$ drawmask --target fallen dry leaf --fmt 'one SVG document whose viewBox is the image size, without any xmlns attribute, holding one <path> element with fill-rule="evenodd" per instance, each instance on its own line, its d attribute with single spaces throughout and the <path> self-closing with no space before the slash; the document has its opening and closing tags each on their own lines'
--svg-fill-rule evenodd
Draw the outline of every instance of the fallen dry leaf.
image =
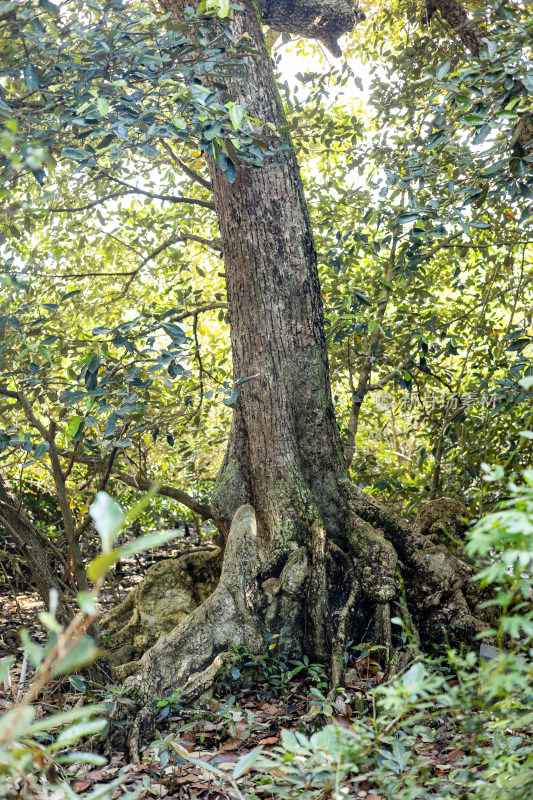
<svg viewBox="0 0 533 800">
<path fill-rule="evenodd" d="M 230 750 L 237 750 L 242 743 L 242 739 L 230 739 L 220 746 L 219 752 L 224 752 Z"/>
<path fill-rule="evenodd" d="M 280 737 L 279 734 L 271 737 L 267 737 L 263 739 L 259 740 L 259 744 L 262 745 L 266 745 L 275 744 L 279 741 Z"/>
<path fill-rule="evenodd" d="M 78 780 L 73 783 L 72 788 L 76 793 L 80 793 L 91 786 L 91 781 L 87 780 Z"/>
<path fill-rule="evenodd" d="M 270 705 L 264 705 L 261 710 L 266 714 L 270 716 L 272 716 L 278 714 L 280 710 L 278 707 L 268 704 Z"/>
<path fill-rule="evenodd" d="M 333 722 L 339 726 L 345 728 L 351 728 L 351 723 L 349 718 L 345 716 L 339 715 L 335 715 L 337 716 L 332 717 Z"/>
<path fill-rule="evenodd" d="M 448 753 L 448 756 L 453 759 L 458 759 L 462 758 L 466 755 L 465 754 L 461 749 L 457 748 Z"/>
</svg>

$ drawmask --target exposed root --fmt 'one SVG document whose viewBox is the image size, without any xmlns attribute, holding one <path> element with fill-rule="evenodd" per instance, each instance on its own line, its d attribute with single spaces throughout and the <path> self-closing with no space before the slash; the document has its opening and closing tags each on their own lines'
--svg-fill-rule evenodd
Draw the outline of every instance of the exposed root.
<svg viewBox="0 0 533 800">
<path fill-rule="evenodd" d="M 252 652 L 259 652 L 263 642 L 263 636 L 255 605 L 259 590 L 257 579 L 261 565 L 257 550 L 257 536 L 255 516 L 252 506 L 246 505 L 237 511 L 229 534 L 219 584 L 213 593 L 169 634 L 160 638 L 136 664 L 117 668 L 116 673 L 120 679 L 122 670 L 131 676 L 127 684 L 138 688 L 141 694 L 147 696 L 163 696 L 186 684 L 190 676 L 196 673 L 204 673 L 204 680 L 198 682 L 205 684 L 206 670 L 216 657 L 233 645 L 245 646 Z"/>
<path fill-rule="evenodd" d="M 137 585 L 123 602 L 104 615 L 101 620 L 101 630 L 106 632 L 109 663 L 115 666 L 136 660 L 155 643 L 160 636 L 169 633 L 196 608 L 203 603 L 215 589 L 218 582 L 221 565 L 221 549 L 198 551 L 181 557 L 160 562 L 150 567 L 142 581 Z"/>
<path fill-rule="evenodd" d="M 323 525 L 317 522 L 314 526 L 311 541 L 311 566 L 307 589 L 308 627 L 306 631 L 306 651 L 319 661 L 326 663 L 328 652 L 327 631 L 328 605 L 328 592 L 326 571 L 325 567 L 326 561 L 326 532 Z"/>
<path fill-rule="evenodd" d="M 362 641 L 370 629 L 373 643 L 384 647 L 381 660 L 387 678 L 404 669 L 427 644 L 443 637 L 440 629 L 456 625 L 465 639 L 471 640 L 488 626 L 478 608 L 480 597 L 471 580 L 474 569 L 434 541 L 441 528 L 437 511 L 443 504 L 433 504 L 431 513 L 421 514 L 416 531 L 372 498 L 353 493 L 353 501 L 345 519 L 345 536 L 331 541 L 313 503 L 306 503 L 303 527 L 309 524 L 306 546 L 288 538 L 284 550 L 269 551 L 263 534 L 259 540 L 254 509 L 249 505 L 239 507 L 230 526 L 218 586 L 187 614 L 176 616 L 178 624 L 149 647 L 141 659 L 115 667 L 115 679 L 137 690 L 140 701 L 153 705 L 154 700 L 179 690 L 182 701 L 190 703 L 209 691 L 237 648 L 243 646 L 251 653 L 263 652 L 265 635 L 289 627 L 294 647 L 330 666 L 330 689 L 327 700 L 334 704 L 345 679 L 345 654 L 347 640 Z M 155 607 L 178 590 L 176 577 L 162 589 L 141 585 L 123 605 L 108 617 L 118 625 L 127 618 L 126 630 L 139 633 L 149 617 L 139 598 L 149 598 Z M 391 626 L 391 601 L 399 598 L 409 641 L 396 649 Z M 147 728 L 147 711 L 138 717 L 129 737 L 132 754 L 136 752 Z M 321 708 L 317 705 L 303 721 L 309 729 L 318 724 Z M 203 569 L 212 569 L 216 557 L 204 553 Z M 450 511 L 458 526 L 463 523 L 456 505 Z M 181 558 L 174 566 L 192 579 Z M 198 589 L 192 580 L 188 595 L 194 590 L 199 601 Z M 152 569 L 155 577 L 164 570 L 158 565 Z M 451 529 L 449 516 L 445 525 L 447 534 Z"/>
<path fill-rule="evenodd" d="M 445 546 L 434 544 L 432 540 L 437 531 L 449 528 L 455 519 L 455 534 L 460 524 L 460 504 L 435 502 L 427 514 L 422 510 L 417 528 L 413 528 L 373 497 L 353 489 L 353 509 L 375 529 L 381 529 L 401 561 L 401 569 L 410 615 L 414 624 L 420 635 L 420 645 L 425 646 L 445 638 L 441 629 L 453 630 L 456 637 L 471 642 L 492 624 L 493 619 L 498 613 L 496 608 L 482 610 L 481 603 L 485 598 L 471 581 L 476 569 L 453 555 Z M 441 526 L 437 511 L 446 507 L 449 512 Z M 429 535 L 422 534 L 421 530 L 432 531 Z"/>
<path fill-rule="evenodd" d="M 374 615 L 375 630 L 376 640 L 383 649 L 378 652 L 378 661 L 386 668 L 391 658 L 393 649 L 392 640 L 391 623 L 390 604 L 388 603 L 380 603 L 376 604 Z"/>
<path fill-rule="evenodd" d="M 442 497 L 428 502 L 422 507 L 414 524 L 414 532 L 423 536 L 431 543 L 444 546 L 454 555 L 464 554 L 464 540 L 470 518 L 470 514 L 465 506 L 455 499 Z"/>
<path fill-rule="evenodd" d="M 155 736 L 155 710 L 149 706 L 141 708 L 132 724 L 128 738 L 128 749 L 131 760 L 133 764 L 140 764 L 140 752 L 142 744 Z"/>
<path fill-rule="evenodd" d="M 191 674 L 186 682 L 180 691 L 180 699 L 187 703 L 192 702 L 208 692 L 212 687 L 215 682 L 216 677 L 225 667 L 236 654 L 232 651 L 225 651 L 215 657 L 208 667 L 201 672 L 197 673 Z"/>
<path fill-rule="evenodd" d="M 344 684 L 345 672 L 345 658 L 346 642 L 347 638 L 346 634 L 348 621 L 352 613 L 360 591 L 359 584 L 352 568 L 350 576 L 352 587 L 347 601 L 339 615 L 336 634 L 333 644 L 331 656 L 331 668 L 330 695 L 334 698 L 338 689 Z"/>
</svg>

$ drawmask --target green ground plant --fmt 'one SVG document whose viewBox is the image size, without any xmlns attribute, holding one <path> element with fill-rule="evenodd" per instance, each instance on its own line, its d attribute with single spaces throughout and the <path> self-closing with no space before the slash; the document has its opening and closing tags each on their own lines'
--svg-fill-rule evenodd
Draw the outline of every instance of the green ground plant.
<svg viewBox="0 0 533 800">
<path fill-rule="evenodd" d="M 115 546 L 118 534 L 142 512 L 155 492 L 148 494 L 127 514 L 104 492 L 100 492 L 91 507 L 91 515 L 100 538 L 102 552 L 87 566 L 87 574 L 94 585 L 91 591 L 77 593 L 78 611 L 68 625 L 61 625 L 56 618 L 57 598 L 50 599 L 50 610 L 41 612 L 39 616 L 48 633 L 46 644 L 42 647 L 32 640 L 27 631 L 21 630 L 22 648 L 34 674 L 28 689 L 0 719 L 0 797 L 62 800 L 81 796 L 85 800 L 110 800 L 126 778 L 121 773 L 111 782 L 81 794 L 74 792 L 70 785 L 70 767 L 85 764 L 100 766 L 107 763 L 105 758 L 92 750 L 97 737 L 102 737 L 106 731 L 112 702 L 132 702 L 122 697 L 119 688 L 110 702 L 92 703 L 64 712 L 36 718 L 36 708 L 40 697 L 55 678 L 71 674 L 76 685 L 83 689 L 83 682 L 75 673 L 95 662 L 103 653 L 97 646 L 92 635 L 99 615 L 98 600 L 107 572 L 122 556 L 143 551 L 163 544 L 175 536 L 176 532 L 172 530 L 141 537 L 123 546 Z M 0 681 L 9 686 L 13 657 L 0 660 Z M 142 788 L 122 795 L 127 800 L 135 800 Z"/>
<path fill-rule="evenodd" d="M 466 550 L 481 566 L 475 579 L 495 589 L 493 602 L 502 608 L 498 629 L 493 630 L 500 647 L 481 646 L 480 652 L 447 648 L 442 655 L 419 659 L 393 681 L 380 685 L 372 691 L 373 713 L 357 718 L 350 729 L 329 725 L 309 737 L 302 733 L 283 732 L 280 746 L 257 762 L 263 772 L 259 780 L 276 796 L 291 800 L 305 791 L 307 797 L 347 797 L 349 787 L 371 778 L 379 793 L 387 799 L 412 800 L 459 798 L 463 800 L 525 800 L 533 795 L 533 605 L 531 595 L 533 572 L 533 471 L 529 470 L 508 483 L 509 499 L 495 512 L 481 519 L 470 531 Z M 446 742 L 455 759 L 443 767 L 429 753 L 432 743 Z M 503 468 L 485 469 L 487 481 L 504 480 Z"/>
</svg>

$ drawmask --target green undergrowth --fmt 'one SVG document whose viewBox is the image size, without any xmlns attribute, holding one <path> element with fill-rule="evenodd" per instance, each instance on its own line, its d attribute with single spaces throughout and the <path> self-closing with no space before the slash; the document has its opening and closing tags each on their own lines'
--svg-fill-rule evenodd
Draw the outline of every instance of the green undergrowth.
<svg viewBox="0 0 533 800">
<path fill-rule="evenodd" d="M 389 682 L 376 684 L 365 692 L 342 689 L 336 701 L 327 702 L 325 672 L 323 666 L 288 658 L 291 642 L 284 633 L 267 641 L 264 654 L 258 657 L 238 650 L 225 675 L 220 676 L 219 690 L 250 671 L 266 696 L 276 697 L 286 709 L 305 684 L 308 712 L 313 704 L 320 706 L 323 727 L 311 733 L 305 717 L 282 716 L 279 742 L 274 748 L 257 746 L 240 756 L 231 775 L 217 764 L 216 753 L 207 768 L 222 786 L 245 797 L 318 798 L 345 798 L 365 789 L 391 800 L 413 800 L 429 798 L 472 800 L 529 800 L 533 795 L 533 612 L 530 592 L 533 567 L 533 471 L 526 471 L 519 483 L 509 482 L 509 498 L 499 510 L 478 522 L 469 534 L 467 553 L 481 565 L 476 580 L 495 589 L 492 603 L 502 609 L 498 627 L 491 631 L 499 643 L 498 648 L 480 644 L 473 649 L 445 646 L 428 657 L 422 657 Z M 172 709 L 180 715 L 181 728 L 154 745 L 159 757 L 183 763 L 198 763 L 184 734 L 194 728 L 203 713 L 179 706 L 179 693 L 158 703 L 165 717 Z M 234 695 L 229 701 L 210 707 L 210 719 L 222 732 L 225 719 L 229 736 L 234 736 L 232 709 L 239 705 Z M 256 743 L 251 715 L 243 745 Z M 486 469 L 486 481 L 502 480 L 502 469 Z"/>
<path fill-rule="evenodd" d="M 179 693 L 156 700 L 160 733 L 150 750 L 154 765 L 185 770 L 192 765 L 212 782 L 210 788 L 236 798 L 330 798 L 338 800 L 366 791 L 388 800 L 446 799 L 477 800 L 529 800 L 533 795 L 533 608 L 530 591 L 533 574 L 533 473 L 532 469 L 508 484 L 507 499 L 496 512 L 481 519 L 469 532 L 467 554 L 480 565 L 476 581 L 493 587 L 493 603 L 502 610 L 498 625 L 491 633 L 497 648 L 481 643 L 469 649 L 449 646 L 415 661 L 388 683 L 369 668 L 378 665 L 368 644 L 352 644 L 347 664 L 367 665 L 333 700 L 327 696 L 327 676 L 324 666 L 293 656 L 294 646 L 286 630 L 269 637 L 263 654 L 255 655 L 239 648 L 218 681 L 213 694 L 191 708 L 181 703 Z M 25 634 L 23 640 L 33 676 L 26 692 L 0 720 L 0 795 L 5 798 L 110 800 L 124 790 L 128 772 L 119 771 L 106 785 L 73 791 L 72 768 L 102 766 L 106 759 L 97 753 L 109 725 L 111 705 L 130 701 L 121 686 L 108 690 L 106 701 L 37 719 L 36 710 L 42 693 L 58 675 L 76 675 L 100 653 L 86 630 L 96 617 L 96 600 L 106 571 L 124 551 L 113 546 L 117 534 L 145 505 L 126 516 L 103 492 L 91 511 L 102 541 L 102 553 L 87 568 L 96 585 L 92 593 L 79 596 L 80 613 L 66 629 L 55 620 L 53 607 L 40 618 L 48 630 L 48 643 L 42 649 Z M 169 533 L 136 542 L 135 551 L 159 544 L 173 534 Z M 150 790 L 144 775 L 140 785 L 120 796 L 132 800 Z M 486 469 L 486 481 L 502 481 L 502 469 Z M 10 659 L 2 660 L 0 679 L 9 683 Z M 224 766 L 220 752 L 235 751 L 234 764 Z"/>
</svg>

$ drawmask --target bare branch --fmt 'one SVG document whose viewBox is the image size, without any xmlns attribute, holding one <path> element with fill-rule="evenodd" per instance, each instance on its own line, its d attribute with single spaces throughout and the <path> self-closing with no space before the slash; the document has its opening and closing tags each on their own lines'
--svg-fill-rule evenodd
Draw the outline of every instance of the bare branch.
<svg viewBox="0 0 533 800">
<path fill-rule="evenodd" d="M 106 467 L 99 483 L 97 491 L 103 491 L 107 484 L 111 475 L 115 459 L 118 452 L 118 447 L 113 447 L 110 452 Z M 91 517 L 88 513 L 76 529 L 75 534 L 78 540 L 87 529 L 91 521 Z M 123 434 L 130 423 L 127 422 L 123 429 Z"/>
<path fill-rule="evenodd" d="M 117 272 L 106 272 L 102 271 L 96 272 L 80 273 L 48 274 L 42 277 L 51 278 L 67 278 L 71 279 L 75 278 L 96 277 L 134 277 L 137 273 L 147 261 L 154 257 L 167 247 L 180 242 L 186 242 L 191 241 L 213 249 L 217 251 L 221 251 L 220 239 L 216 239 L 210 240 L 194 234 L 184 234 L 167 241 L 144 259 L 142 264 L 133 270 Z"/>
<path fill-rule="evenodd" d="M 118 191 L 103 196 L 85 205 L 77 207 L 56 207 L 48 209 L 52 213 L 64 212 L 67 213 L 75 213 L 85 211 L 103 203 L 110 199 L 115 199 L 130 193 L 126 191 Z"/>
<path fill-rule="evenodd" d="M 162 140 L 162 144 L 163 146 L 187 176 L 201 185 L 208 190 L 212 192 L 212 185 L 210 181 L 206 179 L 194 170 L 191 168 L 176 155 L 170 145 L 166 141 Z"/>
<path fill-rule="evenodd" d="M 165 202 L 190 204 L 200 206 L 214 211 L 216 206 L 211 202 L 195 198 L 180 196 L 152 193 L 142 189 L 133 186 L 111 175 L 104 173 L 108 179 L 125 187 L 128 191 L 127 193 L 133 193 L 148 197 L 153 199 L 157 199 Z"/>
<path fill-rule="evenodd" d="M 382 388 L 395 377 L 407 367 L 412 361 L 415 356 L 411 355 L 403 360 L 399 366 L 388 373 L 380 380 L 374 384 L 369 384 L 367 387 L 367 391 L 374 391 L 378 390 Z"/>
<path fill-rule="evenodd" d="M 182 490 L 166 485 L 161 485 L 156 493 L 170 498 L 189 508 L 204 519 L 213 519 L 213 512 L 210 506 L 203 503 L 199 500 L 192 497 Z M 153 482 L 144 478 L 131 476 L 118 470 L 114 470 L 113 476 L 127 485 L 135 489 L 143 491 L 148 491 L 152 487 Z"/>
<path fill-rule="evenodd" d="M 227 309 L 228 306 L 226 302 L 219 301 L 221 302 L 214 302 L 197 308 L 173 318 L 176 322 L 182 321 L 187 318 L 192 316 L 197 318 L 198 314 L 207 312 L 218 309 Z"/>
</svg>

